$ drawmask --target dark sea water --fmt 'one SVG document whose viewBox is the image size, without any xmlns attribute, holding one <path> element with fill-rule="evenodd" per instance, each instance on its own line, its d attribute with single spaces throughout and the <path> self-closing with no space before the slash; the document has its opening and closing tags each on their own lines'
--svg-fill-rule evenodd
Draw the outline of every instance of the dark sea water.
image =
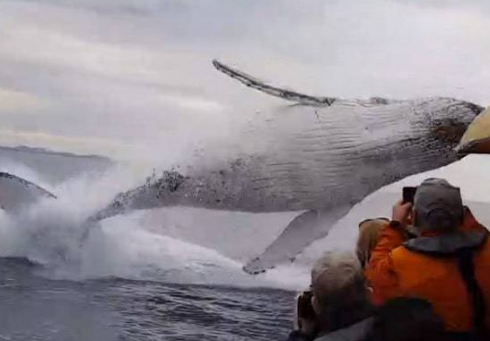
<svg viewBox="0 0 490 341">
<path fill-rule="evenodd" d="M 1 259 L 0 264 L 0 340 L 51 340 L 55 341 L 84 340 L 102 341 L 117 340 L 284 340 L 291 326 L 294 292 L 270 289 L 242 289 L 223 287 L 166 284 L 158 282 L 111 279 L 83 282 L 52 280 L 43 276 L 40 268 L 20 259 Z"/>
</svg>

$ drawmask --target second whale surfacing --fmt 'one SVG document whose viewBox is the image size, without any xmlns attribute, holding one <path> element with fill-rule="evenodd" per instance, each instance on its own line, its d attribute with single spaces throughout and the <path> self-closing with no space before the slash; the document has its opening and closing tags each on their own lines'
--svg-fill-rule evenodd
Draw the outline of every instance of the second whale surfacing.
<svg viewBox="0 0 490 341">
<path fill-rule="evenodd" d="M 238 155 L 224 163 L 205 167 L 196 167 L 182 172 L 170 171 L 151 178 L 142 186 L 118 195 L 110 205 L 95 214 L 92 218 L 98 220 L 138 209 L 147 209 L 165 206 L 188 206 L 215 209 L 256 212 L 301 211 L 276 240 L 259 255 L 244 266 L 244 270 L 250 273 L 262 272 L 294 257 L 315 240 L 328 234 L 330 228 L 357 203 L 369 194 L 386 185 L 413 174 L 441 167 L 457 160 L 458 156 L 454 150 L 469 125 L 484 108 L 475 104 L 457 99 L 440 97 L 408 100 L 392 100 L 377 98 L 365 100 L 346 100 L 329 97 L 315 97 L 275 87 L 214 60 L 215 68 L 249 87 L 296 103 L 256 116 L 256 120 L 262 120 L 260 127 L 251 138 L 262 139 L 262 147 L 253 152 Z"/>
</svg>

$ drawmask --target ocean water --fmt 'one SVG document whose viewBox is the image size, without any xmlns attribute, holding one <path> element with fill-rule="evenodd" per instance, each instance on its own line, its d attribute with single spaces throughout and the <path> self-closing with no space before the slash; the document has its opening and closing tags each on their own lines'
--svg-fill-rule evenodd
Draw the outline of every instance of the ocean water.
<svg viewBox="0 0 490 341">
<path fill-rule="evenodd" d="M 103 205 L 116 193 L 132 185 L 132 176 L 113 168 L 104 175 L 100 172 L 69 175 L 57 182 L 51 181 L 38 169 L 17 161 L 3 164 L 4 170 L 13 172 L 47 188 L 58 196 L 58 200 L 46 199 L 13 214 L 0 211 L 0 340 L 95 340 L 284 340 L 291 329 L 294 298 L 297 289 L 307 282 L 307 270 L 302 268 L 256 276 L 245 274 L 241 268 L 244 261 L 261 250 L 277 236 L 295 213 L 259 214 L 204 210 L 181 207 L 136 212 L 106 220 L 96 225 L 87 225 L 85 220 L 94 210 Z M 88 230 L 88 238 L 82 238 Z"/>
<path fill-rule="evenodd" d="M 229 287 L 176 284 L 148 281 L 140 281 L 110 278 L 84 281 L 54 280 L 44 277 L 40 268 L 26 261 L 17 259 L 1 259 L 0 264 L 0 340 L 29 340 L 76 341 L 95 340 L 99 341 L 122 340 L 284 340 L 291 326 L 293 293 L 275 289 L 244 289 Z"/>
<path fill-rule="evenodd" d="M 80 233 L 85 227 L 67 207 L 64 213 L 62 203 L 47 202 L 17 218 L 4 215 L 0 229 L 2 237 L 0 254 L 5 254 L 0 260 L 0 340 L 267 340 L 282 340 L 291 328 L 295 289 L 298 284 L 294 277 L 282 274 L 259 276 L 251 276 L 243 272 L 239 261 L 208 247 L 180 239 L 175 235 L 169 236 L 164 228 L 155 232 L 155 227 L 142 224 L 156 218 L 144 219 L 153 212 L 138 213 L 113 219 L 93 228 L 86 242 L 78 244 Z M 163 210 L 159 215 L 167 213 L 189 218 L 185 208 Z M 202 210 L 195 210 L 195 216 L 203 216 Z M 193 227 L 182 225 L 182 232 Z M 201 226 L 193 225 L 196 230 Z"/>
</svg>

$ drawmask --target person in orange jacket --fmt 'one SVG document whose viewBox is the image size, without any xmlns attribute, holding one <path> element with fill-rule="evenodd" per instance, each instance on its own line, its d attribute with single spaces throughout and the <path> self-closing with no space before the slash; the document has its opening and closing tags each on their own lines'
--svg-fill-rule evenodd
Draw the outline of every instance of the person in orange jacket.
<svg viewBox="0 0 490 341">
<path fill-rule="evenodd" d="M 378 242 L 379 238 L 379 233 L 385 225 L 389 224 L 390 220 L 383 217 L 362 220 L 359 224 L 359 232 L 356 244 L 356 253 L 359 260 L 363 268 L 366 268 L 371 257 L 372 252 L 376 246 Z"/>
<path fill-rule="evenodd" d="M 391 222 L 380 230 L 379 240 L 373 251 L 365 273 L 377 303 L 382 303 L 391 298 L 398 297 L 411 297 L 425 299 L 432 304 L 436 313 L 443 319 L 445 327 L 456 339 L 481 340 L 490 340 L 488 332 L 490 328 L 490 246 L 487 229 L 477 222 L 469 209 L 463 205 L 459 188 L 451 186 L 446 180 L 432 178 L 424 181 L 417 189 L 413 204 L 400 201 L 394 206 Z M 414 238 L 407 239 L 408 229 Z"/>
</svg>

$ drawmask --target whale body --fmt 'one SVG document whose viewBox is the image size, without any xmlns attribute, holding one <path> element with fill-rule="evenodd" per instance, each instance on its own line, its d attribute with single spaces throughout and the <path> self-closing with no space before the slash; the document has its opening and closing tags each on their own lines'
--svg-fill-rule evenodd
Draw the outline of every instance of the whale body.
<svg viewBox="0 0 490 341">
<path fill-rule="evenodd" d="M 220 71 L 253 89 L 293 102 L 293 105 L 280 106 L 270 111 L 263 111 L 255 117 L 254 129 L 247 132 L 249 140 L 260 141 L 256 147 L 220 163 L 208 164 L 177 171 L 172 169 L 152 176 L 142 185 L 116 196 L 110 204 L 93 214 L 89 221 L 97 221 L 135 210 L 169 206 L 188 206 L 214 209 L 256 212 L 298 211 L 298 215 L 285 228 L 280 236 L 259 255 L 245 264 L 244 270 L 250 273 L 259 273 L 288 260 L 292 260 L 308 245 L 327 234 L 330 228 L 357 203 L 380 188 L 410 175 L 441 167 L 459 159 L 455 149 L 468 126 L 483 108 L 473 103 L 452 98 L 439 97 L 405 100 L 374 98 L 363 100 L 312 96 L 270 85 L 236 69 L 214 60 L 213 65 Z M 43 193 L 34 185 L 26 198 L 33 201 Z M 19 178 L 10 177 L 8 183 L 22 183 Z M 6 186 L 0 179 L 0 192 Z M 0 202 L 8 203 L 8 198 Z"/>
<path fill-rule="evenodd" d="M 255 119 L 262 120 L 257 129 L 250 133 L 261 139 L 263 147 L 220 164 L 181 171 L 168 171 L 148 179 L 144 185 L 118 195 L 111 204 L 94 215 L 94 219 L 102 219 L 133 210 L 167 206 L 186 206 L 254 212 L 299 211 L 298 216 L 285 228 L 283 233 L 263 253 L 246 264 L 244 268 L 247 272 L 258 273 L 294 257 L 311 242 L 326 235 L 333 224 L 366 196 L 384 186 L 411 175 L 447 165 L 459 159 L 455 148 L 469 125 L 484 108 L 473 103 L 452 98 L 440 97 L 406 100 L 374 98 L 363 100 L 352 100 L 311 96 L 269 85 L 247 74 L 214 61 L 215 68 L 252 88 L 296 103 L 289 106 L 282 106 L 270 112 L 263 112 Z"/>
</svg>

